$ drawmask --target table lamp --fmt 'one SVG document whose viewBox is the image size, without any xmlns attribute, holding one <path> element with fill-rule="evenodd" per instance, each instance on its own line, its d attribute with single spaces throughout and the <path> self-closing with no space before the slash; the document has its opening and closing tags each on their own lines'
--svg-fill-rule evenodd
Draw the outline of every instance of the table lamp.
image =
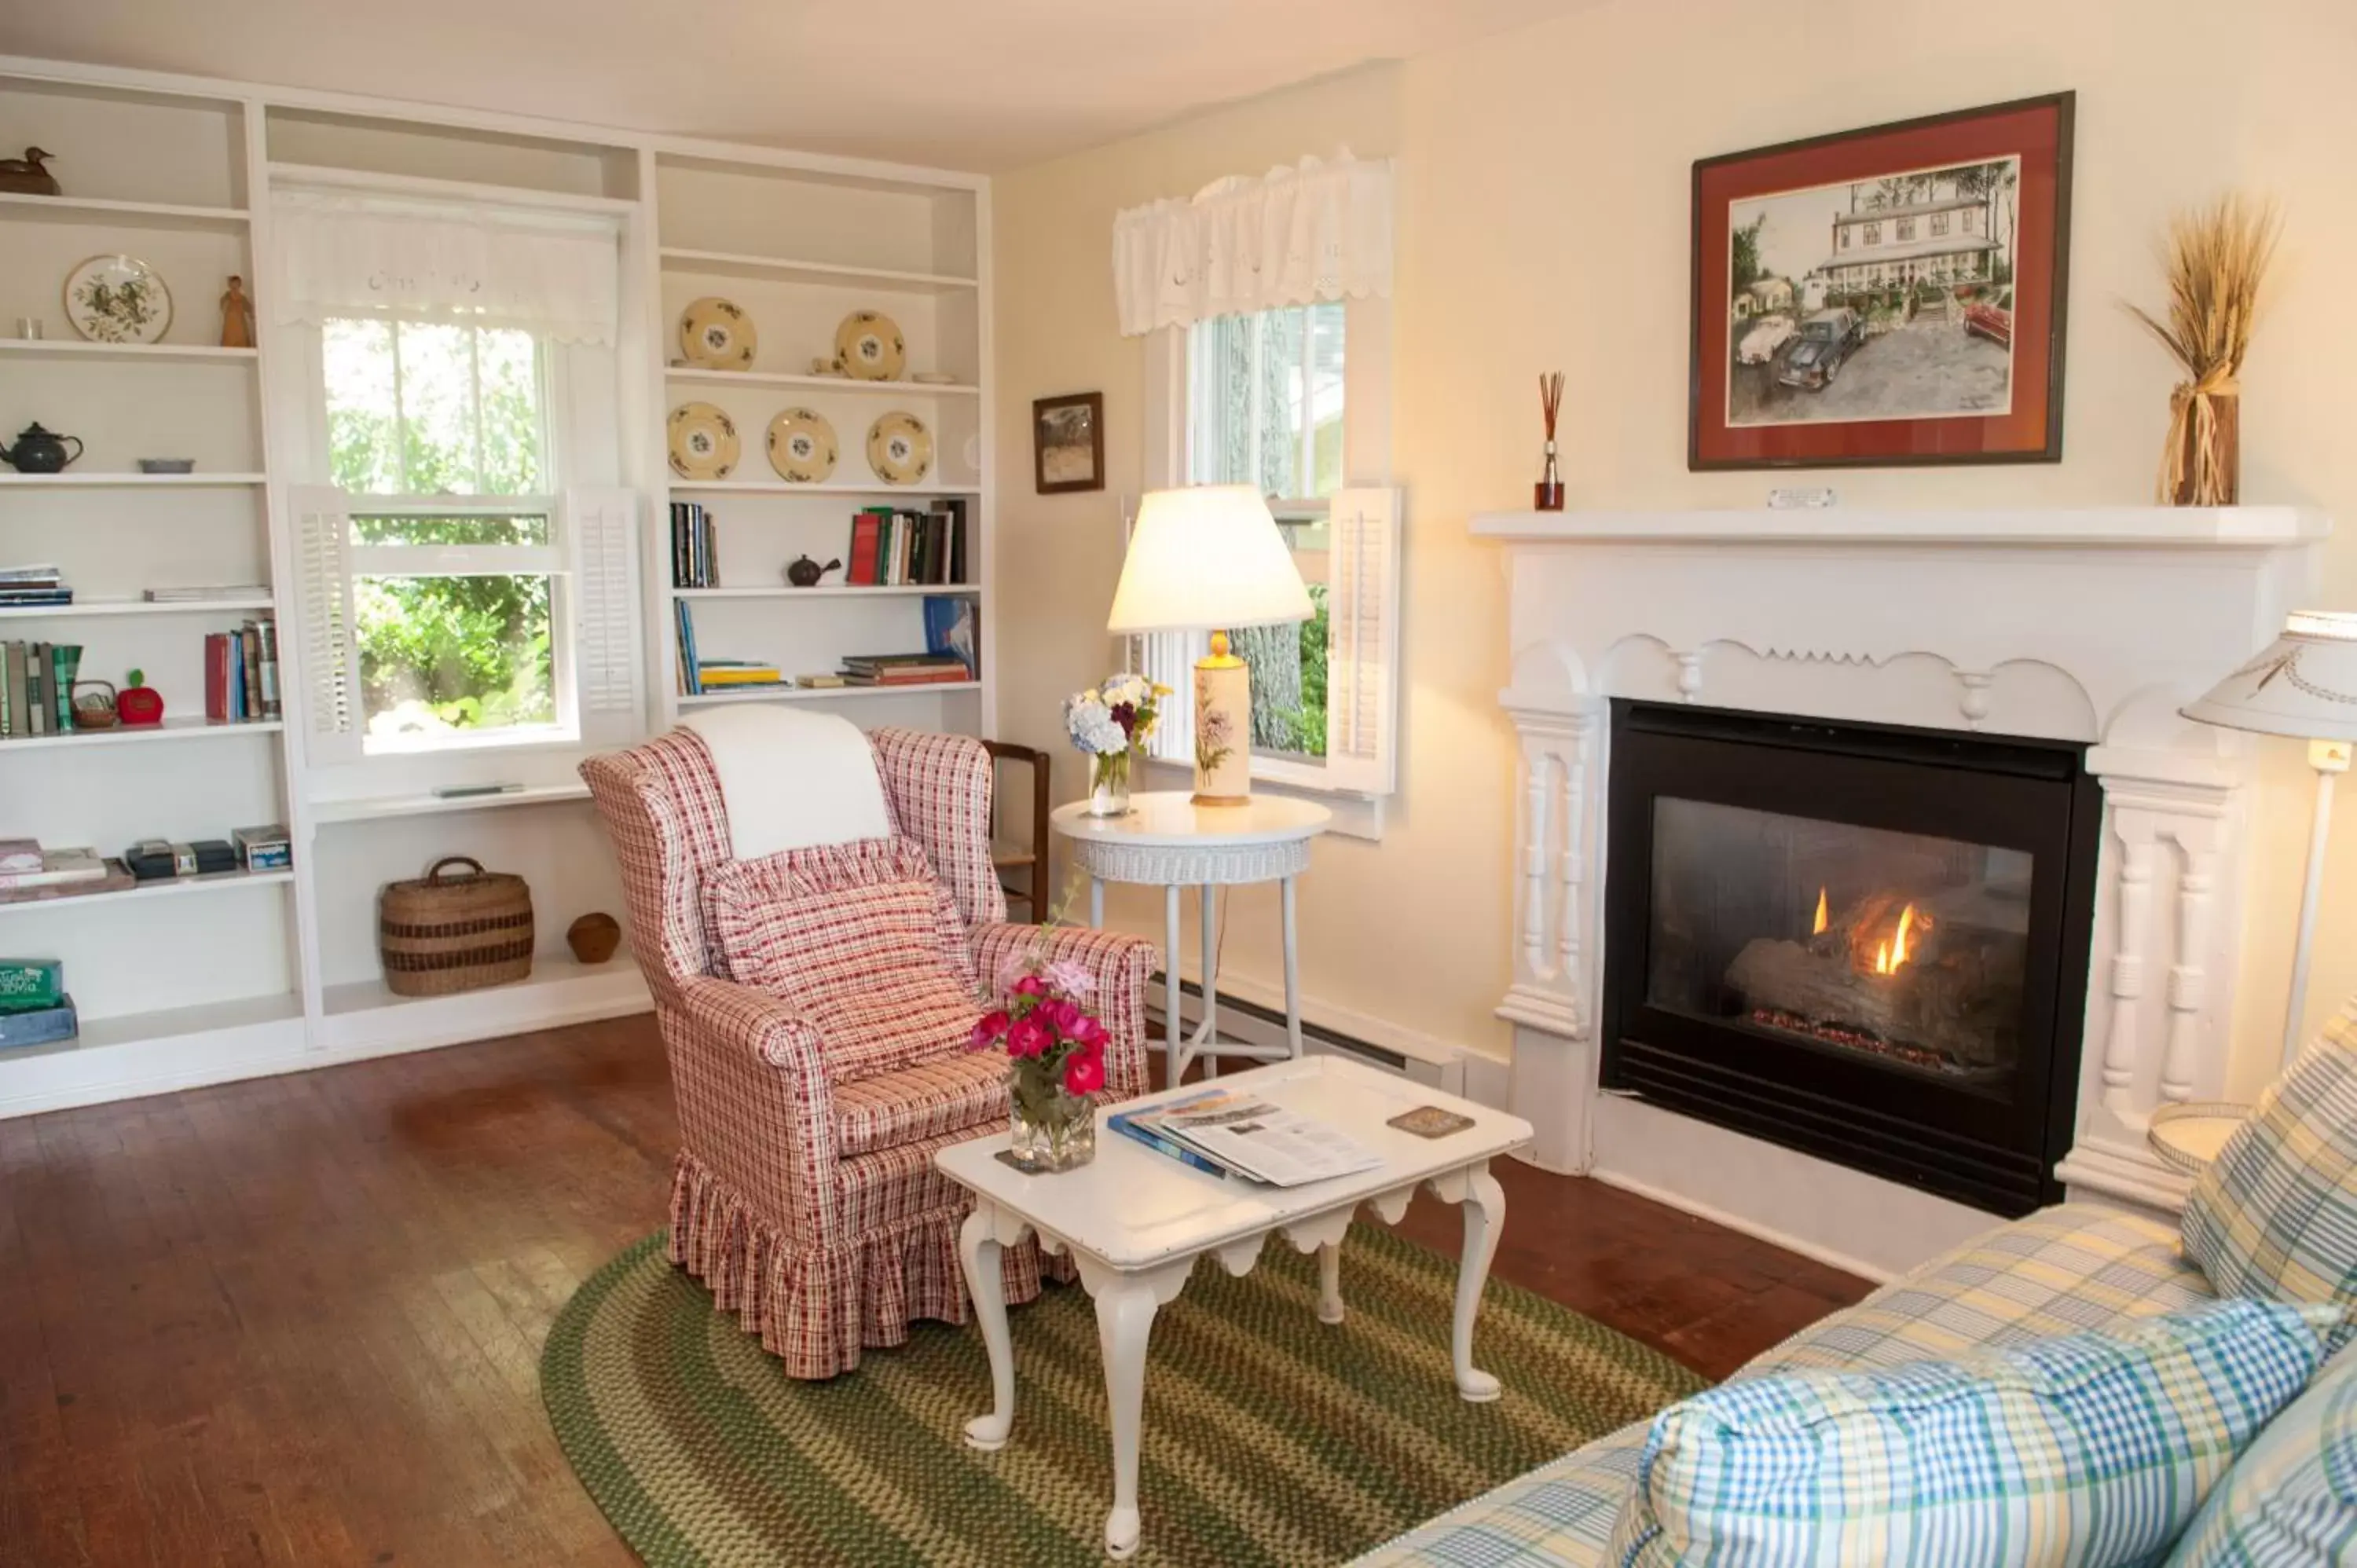
<svg viewBox="0 0 2357 1568">
<path fill-rule="evenodd" d="M 2186 717 L 2211 725 L 2262 734 L 2304 738 L 2317 781 L 2306 875 L 2290 986 L 2283 1052 L 2287 1065 L 2298 1054 L 2312 940 L 2322 881 L 2335 779 L 2351 768 L 2352 740 L 2357 742 L 2357 613 L 2302 611 L 2291 614 L 2278 639 L 2196 702 L 2180 710 Z"/>
<path fill-rule="evenodd" d="M 1249 801 L 1251 735 L 1249 671 L 1231 650 L 1227 628 L 1306 621 L 1315 614 L 1310 599 L 1266 502 L 1253 487 L 1230 484 L 1151 491 L 1143 496 L 1107 625 L 1111 633 L 1128 635 L 1211 629 L 1211 652 L 1194 664 L 1194 804 L 1208 806 L 1242 805 Z"/>
</svg>

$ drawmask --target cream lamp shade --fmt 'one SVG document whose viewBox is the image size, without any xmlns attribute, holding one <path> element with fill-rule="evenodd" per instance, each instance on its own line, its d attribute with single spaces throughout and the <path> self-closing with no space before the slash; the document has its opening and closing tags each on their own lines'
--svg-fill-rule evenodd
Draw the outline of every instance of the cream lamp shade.
<svg viewBox="0 0 2357 1568">
<path fill-rule="evenodd" d="M 1131 634 L 1211 630 L 1211 654 L 1194 665 L 1194 802 L 1205 806 L 1242 805 L 1249 800 L 1251 735 L 1249 671 L 1230 650 L 1228 628 L 1308 620 L 1315 609 L 1265 499 L 1249 485 L 1200 487 L 1148 492 L 1141 502 L 1107 625 L 1110 633 Z"/>
<path fill-rule="evenodd" d="M 1199 487 L 1147 492 L 1142 500 L 1108 621 L 1108 632 L 1122 634 L 1210 629 L 1307 620 L 1315 613 L 1308 596 L 1265 499 L 1248 485 Z"/>
<path fill-rule="evenodd" d="M 2357 740 L 2357 613 L 2301 611 L 2289 615 L 2283 633 L 2266 650 L 2182 711 L 2186 717 L 2218 726 L 2307 739 Z"/>
<path fill-rule="evenodd" d="M 2300 1050 L 2313 939 L 2323 883 L 2336 777 L 2350 770 L 2357 727 L 2357 614 L 2301 610 L 2289 615 L 2283 631 L 2269 646 L 2180 712 L 2190 719 L 2222 727 L 2308 740 L 2308 761 L 2317 775 L 2307 869 L 2287 1008 L 2283 1050 L 2287 1067 Z"/>
</svg>

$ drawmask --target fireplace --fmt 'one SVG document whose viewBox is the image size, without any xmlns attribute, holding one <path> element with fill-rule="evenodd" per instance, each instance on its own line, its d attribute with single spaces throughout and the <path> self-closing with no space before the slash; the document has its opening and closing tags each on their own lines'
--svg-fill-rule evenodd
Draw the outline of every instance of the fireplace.
<svg viewBox="0 0 2357 1568">
<path fill-rule="evenodd" d="M 1601 1058 L 1603 1088 L 2005 1216 L 2022 1214 L 2063 1196 L 2053 1167 L 2072 1143 L 2084 1014 L 2102 796 L 2078 745 L 1615 699 L 1611 707 Z"/>
</svg>

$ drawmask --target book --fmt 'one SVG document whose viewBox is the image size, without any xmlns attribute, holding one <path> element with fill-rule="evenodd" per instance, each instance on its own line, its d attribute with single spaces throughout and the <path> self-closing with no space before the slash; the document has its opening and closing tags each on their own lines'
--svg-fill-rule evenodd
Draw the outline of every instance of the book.
<svg viewBox="0 0 2357 1568">
<path fill-rule="evenodd" d="M 251 584 L 230 585 L 192 585 L 149 588 L 143 591 L 143 600 L 151 603 L 203 603 L 215 601 L 271 598 L 271 589 L 265 585 Z"/>
<path fill-rule="evenodd" d="M 974 600 L 957 596 L 926 596 L 921 604 L 928 651 L 937 656 L 947 656 L 958 660 L 970 675 L 978 671 L 978 606 Z"/>
<path fill-rule="evenodd" d="M 1227 1178 L 1232 1174 L 1223 1165 L 1189 1146 L 1138 1123 L 1130 1112 L 1116 1112 L 1106 1118 L 1106 1126 L 1182 1164 L 1217 1177 Z"/>
<path fill-rule="evenodd" d="M 757 684 L 777 684 L 784 681 L 781 672 L 774 666 L 758 665 L 725 666 L 707 663 L 699 669 L 699 678 L 705 689 Z"/>
<path fill-rule="evenodd" d="M 54 713 L 48 703 L 48 646 L 45 641 L 27 644 L 26 694 L 27 734 L 38 736 L 49 734 Z"/>
<path fill-rule="evenodd" d="M 78 1034 L 77 1014 L 70 996 L 61 996 L 54 1005 L 15 1011 L 0 1010 L 0 1049 L 26 1047 L 73 1039 Z"/>
<path fill-rule="evenodd" d="M 72 589 L 62 587 L 17 588 L 0 587 L 0 609 L 28 609 L 70 606 L 75 601 Z"/>
<path fill-rule="evenodd" d="M 52 959 L 0 959 L 0 1008 L 21 1010 L 56 1005 L 64 997 L 61 961 Z"/>
<path fill-rule="evenodd" d="M 215 722 L 228 722 L 233 715 L 227 633 L 205 633 L 203 647 L 205 712 L 207 718 Z"/>
<path fill-rule="evenodd" d="M 103 861 L 91 847 L 80 847 L 44 851 L 40 869 L 0 874 L 0 892 L 102 879 L 107 872 Z"/>
<path fill-rule="evenodd" d="M 0 839 L 0 874 L 17 873 L 38 870 L 42 865 L 42 854 L 38 841 L 27 838 Z"/>
<path fill-rule="evenodd" d="M 71 691 L 78 675 L 83 650 L 81 645 L 53 645 L 50 656 L 52 681 L 52 705 L 57 733 L 68 733 L 73 726 Z"/>
<path fill-rule="evenodd" d="M 1275 1186 L 1289 1187 L 1372 1168 L 1382 1163 L 1381 1156 L 1331 1125 L 1300 1112 L 1289 1111 L 1244 1090 L 1215 1089 L 1128 1112 L 1128 1120 L 1146 1132 L 1177 1143 L 1233 1172 Z"/>
<path fill-rule="evenodd" d="M 952 666 L 947 669 L 899 672 L 888 675 L 878 675 L 845 672 L 845 683 L 848 685 L 884 688 L 894 688 L 938 684 L 965 683 L 974 678 L 961 666 Z"/>
<path fill-rule="evenodd" d="M 838 689 L 845 687 L 849 682 L 844 675 L 821 673 L 817 674 L 807 674 L 796 677 L 793 683 L 800 688 L 810 689 Z"/>
<path fill-rule="evenodd" d="M 61 570 L 52 564 L 11 567 L 0 567 L 0 585 L 17 585 L 33 584 L 54 585 L 62 581 Z"/>
<path fill-rule="evenodd" d="M 941 498 L 931 503 L 933 514 L 940 518 L 946 543 L 943 576 L 940 580 L 944 585 L 968 585 L 973 580 L 968 576 L 966 535 L 967 504 L 963 498 Z"/>
<path fill-rule="evenodd" d="M 854 515 L 846 581 L 849 585 L 877 585 L 882 521 L 874 509 L 866 509 Z"/>
<path fill-rule="evenodd" d="M 242 624 L 238 634 L 242 666 L 240 719 L 250 720 L 261 717 L 260 641 L 258 624 L 250 620 Z"/>
<path fill-rule="evenodd" d="M 702 692 L 690 607 L 684 601 L 674 601 L 674 613 L 679 668 L 679 684 L 683 694 L 698 694 Z"/>
<path fill-rule="evenodd" d="M 258 623 L 260 641 L 260 687 L 259 695 L 261 717 L 274 720 L 284 717 L 278 681 L 277 644 L 274 619 L 265 618 Z"/>
</svg>

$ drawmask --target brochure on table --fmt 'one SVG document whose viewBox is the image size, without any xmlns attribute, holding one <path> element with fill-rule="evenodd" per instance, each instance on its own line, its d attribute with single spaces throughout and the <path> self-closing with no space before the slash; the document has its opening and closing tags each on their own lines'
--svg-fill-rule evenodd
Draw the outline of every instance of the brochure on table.
<svg viewBox="0 0 2357 1568">
<path fill-rule="evenodd" d="M 1222 1169 L 1287 1188 L 1372 1168 L 1382 1163 L 1379 1155 L 1329 1124 L 1274 1104 L 1256 1095 L 1241 1090 L 1213 1090 L 1114 1118 L 1117 1129 L 1183 1159 L 1190 1153 Z"/>
</svg>

